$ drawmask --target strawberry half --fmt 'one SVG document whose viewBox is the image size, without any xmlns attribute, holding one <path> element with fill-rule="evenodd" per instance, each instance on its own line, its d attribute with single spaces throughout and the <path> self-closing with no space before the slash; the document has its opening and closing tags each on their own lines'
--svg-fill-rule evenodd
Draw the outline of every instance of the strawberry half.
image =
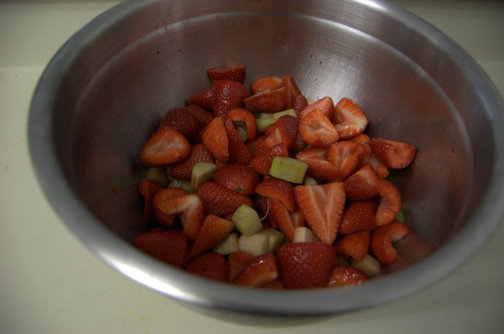
<svg viewBox="0 0 504 334">
<path fill-rule="evenodd" d="M 218 80 L 222 80 L 226 79 L 236 81 L 243 84 L 245 80 L 246 76 L 246 66 L 242 65 L 232 67 L 224 68 L 211 68 L 207 70 L 207 74 L 210 81 L 213 82 Z"/>
<path fill-rule="evenodd" d="M 326 286 L 333 270 L 336 256 L 335 251 L 333 247 L 323 242 L 304 242 L 300 243 L 291 243 L 281 246 L 277 251 L 277 255 L 280 267 L 283 282 L 286 288 L 300 289 L 315 288 Z"/>
<path fill-rule="evenodd" d="M 198 195 L 201 199 L 207 214 L 213 214 L 217 216 L 224 216 L 234 212 L 237 208 L 243 204 L 246 204 L 252 207 L 253 205 L 252 200 L 247 196 L 229 189 L 214 182 L 204 182 L 198 189 Z"/>
<path fill-rule="evenodd" d="M 255 94 L 259 93 L 263 91 L 271 91 L 282 87 L 282 79 L 278 77 L 265 77 L 259 79 L 255 81 L 251 84 L 251 91 Z"/>
<path fill-rule="evenodd" d="M 362 146 L 358 144 L 351 141 L 340 141 L 330 145 L 327 151 L 327 160 L 331 162 L 338 170 L 338 180 L 342 181 L 352 174 L 358 166 L 360 162 L 360 158 L 362 153 L 361 148 Z"/>
<path fill-rule="evenodd" d="M 199 232 L 205 216 L 205 214 L 202 203 L 199 197 L 193 194 L 185 194 L 185 195 L 168 198 L 158 204 L 157 206 L 165 215 L 178 214 L 183 227 L 184 234 L 191 240 L 194 240 L 197 236 Z"/>
<path fill-rule="evenodd" d="M 229 162 L 238 164 L 247 165 L 250 163 L 251 158 L 250 154 L 245 145 L 241 139 L 236 129 L 232 120 L 228 118 L 224 119 L 224 124 L 228 140 L 228 146 Z"/>
<path fill-rule="evenodd" d="M 336 238 L 337 233 L 342 215 L 346 197 L 342 182 L 333 182 L 328 184 L 318 185 L 301 185 L 294 188 L 295 199 L 298 206 L 305 217 L 307 222 L 320 240 L 328 244 L 332 244 Z"/>
<path fill-rule="evenodd" d="M 256 139 L 252 141 L 250 141 L 246 143 L 246 147 L 250 154 L 252 158 L 253 158 L 259 154 L 267 150 L 267 148 L 265 145 L 265 143 L 267 136 L 263 135 L 256 137 Z"/>
<path fill-rule="evenodd" d="M 295 141 L 298 133 L 298 128 L 299 122 L 298 118 L 288 115 L 284 115 L 278 119 L 275 123 L 269 126 L 266 130 L 266 134 L 267 136 L 265 144 L 268 147 L 272 147 L 279 144 L 283 143 L 288 149 L 291 148 Z"/>
<path fill-rule="evenodd" d="M 251 168 L 247 166 L 243 165 L 234 164 L 230 163 L 220 168 L 213 174 L 212 179 L 217 183 L 239 193 L 246 195 L 251 195 L 254 193 L 255 189 L 259 182 L 259 177 L 257 173 Z"/>
<path fill-rule="evenodd" d="M 144 218 L 147 223 L 151 221 L 153 217 L 153 199 L 156 193 L 164 188 L 157 183 L 149 179 L 145 178 L 138 183 L 138 190 L 140 195 L 144 197 Z"/>
<path fill-rule="evenodd" d="M 379 262 L 385 265 L 392 264 L 395 260 L 397 256 L 397 252 L 392 244 L 393 243 L 398 241 L 408 234 L 409 230 L 409 226 L 399 222 L 393 222 L 389 224 L 378 228 L 373 232 L 371 239 L 371 250 L 374 255 Z"/>
<path fill-rule="evenodd" d="M 264 175 L 269 175 L 269 173 L 273 159 L 277 156 L 287 157 L 289 152 L 287 148 L 284 144 L 280 144 L 270 148 L 266 148 L 259 154 L 258 154 L 251 159 L 249 166 L 254 169 L 258 173 Z"/>
<path fill-rule="evenodd" d="M 358 269 L 351 266 L 336 266 L 333 270 L 328 282 L 327 287 L 335 287 L 348 286 L 358 284 L 360 284 L 369 280 L 369 277 L 365 273 Z"/>
<path fill-rule="evenodd" d="M 257 123 L 255 118 L 253 114 L 247 110 L 242 108 L 233 108 L 227 112 L 227 117 L 231 119 L 234 122 L 242 122 L 246 125 L 247 139 L 248 141 L 252 141 L 256 138 L 257 130 Z"/>
<path fill-rule="evenodd" d="M 380 179 L 371 165 L 366 165 L 360 169 L 356 172 L 348 177 L 344 182 L 344 188 L 347 196 L 349 200 L 364 200 L 372 198 L 378 194 L 377 184 Z"/>
<path fill-rule="evenodd" d="M 185 110 L 193 116 L 193 117 L 197 119 L 200 124 L 200 128 L 202 129 L 206 127 L 213 119 L 213 115 L 206 110 L 194 104 L 193 104 L 186 106 Z"/>
<path fill-rule="evenodd" d="M 229 160 L 229 143 L 226 128 L 224 124 L 224 119 L 221 117 L 217 117 L 213 119 L 203 131 L 203 143 L 210 152 L 215 159 L 221 161 L 225 162 Z"/>
<path fill-rule="evenodd" d="M 247 88 L 241 83 L 236 81 L 230 80 L 224 79 L 226 80 L 219 80 L 213 82 L 211 87 L 213 91 L 214 100 L 213 107 L 213 112 L 216 117 L 223 116 L 227 114 L 228 110 L 239 107 L 243 106 L 243 100 L 250 95 Z"/>
<path fill-rule="evenodd" d="M 231 221 L 218 217 L 214 215 L 208 215 L 205 219 L 198 235 L 195 240 L 191 250 L 190 256 L 194 257 L 203 253 L 213 247 L 228 235 L 233 229 L 234 225 Z"/>
<path fill-rule="evenodd" d="M 294 189 L 293 185 L 289 182 L 279 179 L 272 177 L 265 177 L 257 186 L 255 189 L 255 193 L 267 197 L 275 198 L 281 201 L 290 212 L 294 212 L 297 208 L 294 196 Z"/>
<path fill-rule="evenodd" d="M 198 256 L 192 259 L 187 265 L 186 270 L 191 273 L 199 276 L 223 282 L 227 281 L 228 273 L 228 266 L 227 261 L 225 257 L 218 253 L 209 251 Z"/>
<path fill-rule="evenodd" d="M 369 230 L 365 231 L 355 232 L 344 236 L 340 238 L 336 241 L 335 246 L 337 254 L 343 254 L 351 257 L 358 260 L 362 260 L 368 252 L 370 243 L 371 233 Z"/>
<path fill-rule="evenodd" d="M 401 196 L 399 191 L 394 184 L 387 180 L 383 179 L 377 183 L 377 190 L 382 199 L 378 207 L 375 218 L 376 220 L 376 224 L 379 226 L 385 225 L 392 222 L 397 215 L 401 207 Z"/>
<path fill-rule="evenodd" d="M 160 190 L 154 195 L 153 200 L 153 215 L 155 219 L 160 225 L 164 227 L 171 228 L 176 217 L 176 214 L 170 214 L 168 215 L 163 213 L 159 208 L 159 204 L 165 200 L 172 197 L 181 196 L 185 194 L 185 191 L 180 188 L 168 187 Z"/>
<path fill-rule="evenodd" d="M 187 250 L 187 237 L 179 230 L 157 230 L 153 231 L 143 232 L 136 235 L 133 240 L 133 245 L 140 250 L 164 262 L 179 268 L 183 267 L 185 263 Z"/>
<path fill-rule="evenodd" d="M 279 200 L 275 198 L 268 198 L 269 213 L 268 217 L 272 225 L 276 228 L 280 229 L 289 241 L 292 241 L 294 237 L 294 231 L 296 227 L 304 226 L 304 217 L 305 216 L 289 212 L 283 203 Z"/>
<path fill-rule="evenodd" d="M 181 133 L 187 140 L 192 141 L 197 137 L 201 128 L 201 124 L 191 113 L 184 109 L 176 108 L 178 109 L 173 109 L 167 112 L 161 121 L 160 128 L 166 126 L 171 128 Z"/>
<path fill-rule="evenodd" d="M 265 285 L 271 282 L 279 277 L 279 272 L 276 257 L 271 253 L 267 253 L 256 257 L 246 264 L 242 270 L 235 277 L 232 282 L 238 285 L 250 287 L 260 287 Z"/>
<path fill-rule="evenodd" d="M 189 105 L 195 105 L 205 109 L 209 110 L 213 109 L 215 97 L 214 99 L 214 93 L 212 87 L 210 87 L 193 95 L 186 100 L 186 104 Z"/>
<path fill-rule="evenodd" d="M 234 253 L 229 254 L 228 259 L 228 282 L 232 282 L 238 273 L 251 261 L 255 258 L 255 256 L 249 253 L 239 251 Z"/>
<path fill-rule="evenodd" d="M 165 166 L 179 162 L 183 160 L 189 156 L 191 152 L 191 146 L 185 137 L 179 132 L 168 127 L 163 127 L 154 132 L 148 141 L 144 145 L 141 151 L 140 157 L 143 164 L 150 167 L 160 167 Z"/>
<path fill-rule="evenodd" d="M 334 111 L 334 103 L 331 97 L 325 97 L 316 101 L 311 104 L 306 106 L 299 114 L 299 118 L 302 119 L 305 117 L 314 110 L 317 109 L 321 111 L 328 119 L 332 119 Z"/>
<path fill-rule="evenodd" d="M 299 133 L 306 144 L 315 147 L 326 147 L 335 142 L 339 139 L 338 132 L 327 116 L 323 112 L 318 109 L 315 109 L 303 117 L 299 123 Z"/>
<path fill-rule="evenodd" d="M 338 168 L 332 163 L 327 160 L 327 148 L 308 148 L 296 154 L 296 159 L 300 160 L 304 162 L 308 165 L 308 173 L 319 180 L 330 181 L 334 181 L 338 179 L 340 175 Z"/>
<path fill-rule="evenodd" d="M 416 155 L 416 151 L 415 147 L 411 144 L 404 142 L 379 138 L 373 138 L 371 141 L 371 145 L 373 154 L 379 158 L 387 168 L 397 169 L 401 169 L 406 167 L 410 165 Z"/>
<path fill-rule="evenodd" d="M 301 96 L 301 92 L 296 84 L 294 80 L 291 76 L 287 74 L 283 77 L 282 82 L 282 86 L 286 88 L 285 95 L 285 103 L 284 108 L 287 109 L 293 108 L 293 107 L 296 97 Z"/>
<path fill-rule="evenodd" d="M 190 156 L 186 159 L 179 163 L 172 166 L 169 172 L 169 176 L 176 179 L 181 179 L 190 180 L 191 178 L 192 170 L 195 164 L 199 162 L 209 162 L 214 163 L 214 159 L 212 155 L 208 149 L 204 145 L 200 143 L 192 146 L 192 150 Z"/>
<path fill-rule="evenodd" d="M 264 112 L 271 113 L 280 111 L 284 109 L 285 101 L 285 94 L 286 88 L 282 87 L 272 90 L 264 90 L 249 97 L 244 99 L 243 101 L 247 109 L 253 112 Z"/>
<path fill-rule="evenodd" d="M 347 98 L 342 98 L 336 105 L 332 120 L 335 125 L 341 139 L 348 139 L 353 137 L 363 132 L 368 124 L 368 120 L 364 114 L 353 101 Z"/>
<path fill-rule="evenodd" d="M 342 217 L 338 232 L 340 234 L 348 234 L 356 232 L 375 229 L 377 227 L 375 217 L 377 210 L 378 204 L 373 200 L 365 200 L 363 201 L 357 201 L 349 203 L 345 209 Z"/>
</svg>

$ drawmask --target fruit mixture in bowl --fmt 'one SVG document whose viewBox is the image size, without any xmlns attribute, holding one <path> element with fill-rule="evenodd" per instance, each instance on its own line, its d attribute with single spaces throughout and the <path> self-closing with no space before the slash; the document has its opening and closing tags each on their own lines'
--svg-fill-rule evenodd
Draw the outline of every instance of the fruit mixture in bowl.
<svg viewBox="0 0 504 334">
<path fill-rule="evenodd" d="M 364 133 L 369 123 L 367 117 L 351 99 L 345 97 L 336 102 L 329 96 L 310 102 L 302 93 L 291 76 L 262 78 L 253 82 L 249 90 L 245 85 L 246 66 L 208 69 L 210 87 L 188 98 L 185 107 L 168 111 L 143 147 L 139 157 L 147 169 L 145 178 L 139 183 L 139 192 L 144 199 L 144 215 L 151 229 L 136 235 L 133 242 L 137 248 L 164 262 L 200 276 L 244 286 L 278 289 L 292 289 L 334 287 L 362 283 L 380 273 L 380 267 L 393 264 L 397 255 L 393 243 L 404 237 L 410 228 L 404 221 L 401 209 L 401 194 L 395 185 L 387 179 L 391 170 L 407 168 L 414 160 L 416 149 L 412 144 L 395 140 L 392 133 L 388 138 L 371 138 Z"/>
</svg>

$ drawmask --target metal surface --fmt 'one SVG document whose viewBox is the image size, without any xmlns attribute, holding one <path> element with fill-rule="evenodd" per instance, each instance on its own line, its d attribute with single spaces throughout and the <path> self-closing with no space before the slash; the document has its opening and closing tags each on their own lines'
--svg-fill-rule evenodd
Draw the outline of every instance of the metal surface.
<svg viewBox="0 0 504 334">
<path fill-rule="evenodd" d="M 204 1 L 152 1 L 125 1 L 92 21 L 69 40 L 54 57 L 41 78 L 32 101 L 28 130 L 31 156 L 42 188 L 65 224 L 100 258 L 134 280 L 181 301 L 219 309 L 267 314 L 332 314 L 375 305 L 405 296 L 446 275 L 470 257 L 488 238 L 500 222 L 504 212 L 503 141 L 502 135 L 504 103 L 490 80 L 467 53 L 431 25 L 386 1 Z M 139 160 L 140 148 L 163 114 L 171 108 L 183 105 L 185 98 L 207 86 L 206 68 L 233 65 L 239 63 L 247 65 L 247 84 L 262 76 L 291 74 L 305 95 L 312 100 L 328 95 L 337 100 L 344 96 L 352 98 L 370 118 L 370 135 L 413 142 L 418 149 L 418 155 L 412 167 L 392 177 L 402 192 L 406 219 L 420 237 L 405 239 L 399 246 L 403 262 L 387 275 L 360 286 L 341 289 L 287 292 L 251 290 L 204 280 L 160 263 L 137 251 L 129 244 L 133 235 L 146 229 L 142 219 L 142 203 L 135 187 L 144 170 Z M 436 248 L 432 254 L 423 259 L 418 244 Z"/>
</svg>

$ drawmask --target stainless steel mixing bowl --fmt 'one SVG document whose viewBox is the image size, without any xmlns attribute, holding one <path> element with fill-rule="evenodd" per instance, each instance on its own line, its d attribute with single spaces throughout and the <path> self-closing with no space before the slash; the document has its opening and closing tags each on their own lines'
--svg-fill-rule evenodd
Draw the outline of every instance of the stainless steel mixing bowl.
<svg viewBox="0 0 504 334">
<path fill-rule="evenodd" d="M 197 1 L 132 0 L 123 2 L 90 22 L 65 43 L 46 68 L 34 94 L 29 117 L 29 146 L 35 170 L 45 194 L 63 221 L 88 248 L 107 263 L 135 281 L 190 305 L 252 313 L 287 315 L 333 314 L 379 304 L 405 296 L 441 278 L 465 261 L 483 245 L 501 221 L 504 211 L 503 100 L 487 76 L 469 55 L 437 29 L 395 5 L 381 0 L 303 1 L 219 0 Z M 291 74 L 307 97 L 313 100 L 328 95 L 337 100 L 344 96 L 352 98 L 370 118 L 369 134 L 411 142 L 419 149 L 415 164 L 393 177 L 403 194 L 405 219 L 419 235 L 398 244 L 404 264 L 391 269 L 385 275 L 361 286 L 305 291 L 261 291 L 208 281 L 163 264 L 136 250 L 130 243 L 133 236 L 146 228 L 142 219 L 142 202 L 135 187 L 144 169 L 139 160 L 141 146 L 167 110 L 184 105 L 185 98 L 207 86 L 206 69 L 216 66 L 245 64 L 248 70 L 247 85 L 261 76 Z M 425 244 L 434 249 L 427 257 L 423 251 Z"/>
</svg>

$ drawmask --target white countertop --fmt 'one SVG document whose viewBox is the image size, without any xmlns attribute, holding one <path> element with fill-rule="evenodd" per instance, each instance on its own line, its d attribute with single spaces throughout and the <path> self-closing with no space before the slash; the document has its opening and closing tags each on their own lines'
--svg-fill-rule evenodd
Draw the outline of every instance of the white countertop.
<svg viewBox="0 0 504 334">
<path fill-rule="evenodd" d="M 433 285 L 407 298 L 378 307 L 351 313 L 300 326 L 256 327 L 235 324 L 213 319 L 186 308 L 168 298 L 137 284 L 108 267 L 83 246 L 65 227 L 49 206 L 36 181 L 30 162 L 27 145 L 27 117 L 32 92 L 44 67 L 55 52 L 77 29 L 118 1 L 91 0 L 11 1 L 0 0 L 0 278 L 0 333 L 10 334 L 27 333 L 207 333 L 346 333 L 501 333 L 504 326 L 504 224 L 472 259 L 449 276 Z M 435 0 L 413 1 L 402 0 L 396 2 L 432 23 L 464 47 L 488 73 L 504 96 L 504 1 L 457 1 Z"/>
</svg>

